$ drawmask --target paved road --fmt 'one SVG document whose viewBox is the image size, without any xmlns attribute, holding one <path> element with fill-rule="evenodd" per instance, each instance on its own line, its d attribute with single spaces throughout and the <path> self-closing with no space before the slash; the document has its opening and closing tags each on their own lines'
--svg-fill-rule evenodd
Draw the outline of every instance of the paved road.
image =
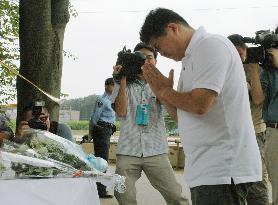
<svg viewBox="0 0 278 205">
<path fill-rule="evenodd" d="M 153 188 L 150 183 L 146 177 L 144 173 L 143 173 L 141 178 L 137 181 L 136 185 L 137 191 L 137 197 L 138 205 L 166 205 L 166 203 L 163 198 L 158 191 Z M 178 171 L 174 171 L 177 179 L 181 184 L 183 189 L 183 193 L 189 200 L 190 198 L 190 193 L 188 188 L 183 177 L 183 169 L 179 169 Z M 118 205 L 117 201 L 114 196 L 114 198 L 110 199 L 101 199 L 101 205 Z M 115 169 L 115 164 L 110 164 L 109 167 L 109 171 L 113 173 L 114 173 Z M 271 203 L 271 186 L 269 183 L 269 197 Z"/>
<path fill-rule="evenodd" d="M 137 192 L 137 197 L 138 205 L 166 205 L 166 203 L 163 198 L 158 191 L 153 188 L 148 180 L 144 174 L 142 174 L 142 177 L 138 180 L 136 184 Z M 188 188 L 185 188 L 186 186 L 184 182 L 183 175 L 183 170 L 181 169 L 177 171 L 175 171 L 175 173 L 178 181 L 182 184 L 183 190 L 184 195 L 188 198 L 190 198 L 190 196 Z M 114 196 L 114 198 L 110 199 L 101 199 L 101 205 L 118 205 L 117 201 Z M 109 166 L 109 171 L 113 173 L 115 169 L 115 165 L 113 164 Z"/>
</svg>

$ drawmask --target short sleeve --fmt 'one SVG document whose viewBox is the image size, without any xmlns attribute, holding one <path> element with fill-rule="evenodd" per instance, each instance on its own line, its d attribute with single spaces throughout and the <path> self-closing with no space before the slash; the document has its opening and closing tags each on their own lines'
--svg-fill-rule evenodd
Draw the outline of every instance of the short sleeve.
<svg viewBox="0 0 278 205">
<path fill-rule="evenodd" d="M 212 37 L 203 40 L 198 46 L 195 52 L 192 53 L 194 59 L 193 66 L 193 82 L 192 89 L 200 88 L 204 88 L 212 90 L 220 94 L 224 84 L 227 72 L 232 62 L 232 54 L 228 46 L 221 40 L 217 38 L 212 38 Z"/>
</svg>

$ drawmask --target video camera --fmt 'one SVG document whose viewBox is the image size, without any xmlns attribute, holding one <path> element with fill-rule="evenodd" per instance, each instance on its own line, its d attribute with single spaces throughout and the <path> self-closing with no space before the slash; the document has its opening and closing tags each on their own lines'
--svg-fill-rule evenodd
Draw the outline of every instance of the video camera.
<svg viewBox="0 0 278 205">
<path fill-rule="evenodd" d="M 43 109 L 44 105 L 45 107 L 45 102 L 43 101 L 36 101 L 32 107 L 32 112 L 33 118 L 28 121 L 28 124 L 30 128 L 43 130 L 47 130 L 47 126 L 45 122 L 41 120 L 40 116 L 41 116 Z"/>
<path fill-rule="evenodd" d="M 123 49 L 123 50 L 118 53 L 118 57 L 117 60 L 116 65 L 121 65 L 122 67 L 121 71 L 117 74 L 113 74 L 114 81 L 117 83 L 119 83 L 123 76 L 126 76 L 127 78 L 127 82 L 131 82 L 135 81 L 138 77 L 139 76 L 137 75 L 142 73 L 141 67 L 144 65 L 145 61 L 146 58 L 144 54 L 143 54 L 139 51 L 135 51 L 133 54 L 130 49 L 127 50 L 125 45 Z"/>
<path fill-rule="evenodd" d="M 244 38 L 244 42 L 246 43 L 250 43 L 255 44 L 261 46 L 255 47 L 249 47 L 247 50 L 247 57 L 245 61 L 245 63 L 260 63 L 264 65 L 272 65 L 272 60 L 270 55 L 268 54 L 267 49 L 272 48 L 278 48 L 278 34 L 275 34 L 269 30 L 261 30 L 254 33 L 256 34 L 255 38 L 245 37 Z"/>
</svg>

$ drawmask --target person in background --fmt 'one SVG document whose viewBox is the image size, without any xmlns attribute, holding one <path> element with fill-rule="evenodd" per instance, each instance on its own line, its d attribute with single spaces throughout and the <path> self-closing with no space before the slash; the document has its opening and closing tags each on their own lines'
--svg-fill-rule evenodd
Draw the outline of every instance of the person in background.
<svg viewBox="0 0 278 205">
<path fill-rule="evenodd" d="M 267 49 L 268 54 L 266 55 L 269 59 L 271 63 L 270 64 L 262 65 L 263 69 L 260 77 L 263 90 L 264 91 L 265 99 L 263 110 L 263 118 L 267 126 L 266 131 L 265 153 L 266 165 L 269 177 L 272 187 L 272 205 L 278 205 L 278 47 L 274 48 Z M 278 37 L 278 26 L 275 31 L 275 33 Z"/>
<path fill-rule="evenodd" d="M 127 188 L 125 193 L 119 193 L 115 192 L 115 196 L 120 205 L 137 205 L 135 183 L 141 176 L 143 170 L 152 186 L 160 192 L 168 205 L 189 205 L 188 200 L 182 196 L 182 188 L 176 179 L 168 157 L 168 145 L 161 103 L 152 91 L 141 73 L 137 75 L 133 82 L 129 82 L 126 77 L 122 77 L 119 83 L 116 83 L 111 99 L 114 108 L 121 122 L 120 137 L 117 145 L 116 158 L 116 169 L 115 173 L 126 177 L 126 186 Z M 134 51 L 141 52 L 146 58 L 145 62 L 155 65 L 157 61 L 157 53 L 153 48 L 143 43 L 139 43 L 135 46 Z M 114 66 L 114 77 L 121 71 L 121 65 Z"/>
<path fill-rule="evenodd" d="M 69 126 L 63 123 L 59 123 L 55 121 L 50 121 L 50 116 L 48 111 L 46 107 L 43 107 L 42 110 L 40 117 L 40 120 L 45 124 L 46 128 L 46 130 L 50 132 L 66 139 L 73 142 L 73 138 L 71 130 Z M 24 115 L 24 121 L 22 121 L 19 123 L 18 130 L 16 134 L 18 136 L 20 136 L 24 129 L 26 129 L 30 128 L 28 121 L 29 121 L 34 118 L 32 111 L 33 109 L 33 105 L 28 105 L 30 106 L 25 107 L 23 111 Z"/>
<path fill-rule="evenodd" d="M 113 78 L 109 78 L 105 80 L 105 90 L 104 94 L 96 99 L 96 103 L 91 116 L 89 124 L 89 137 L 93 139 L 95 156 L 105 159 L 108 163 L 109 157 L 110 139 L 112 134 L 116 131 L 115 122 L 115 113 L 111 106 L 111 102 L 110 97 L 112 93 L 114 86 L 114 82 Z M 111 198 L 114 196 L 109 194 L 108 193 L 105 186 L 97 182 L 98 193 L 100 198 Z"/>
<path fill-rule="evenodd" d="M 251 188 L 249 189 L 246 201 L 248 205 L 268 205 L 269 201 L 268 199 L 267 174 L 267 170 L 266 170 L 264 153 L 265 141 L 266 125 L 262 118 L 262 111 L 264 99 L 265 99 L 260 80 L 260 76 L 261 70 L 258 63 L 251 63 L 247 64 L 244 64 L 244 70 L 246 75 L 246 79 L 248 84 L 249 98 L 250 104 L 253 123 L 255 130 L 257 142 L 259 146 L 260 151 L 262 160 L 263 176 L 263 181 L 255 182 Z M 247 47 L 242 36 L 238 34 L 234 34 L 227 37 L 233 43 L 237 50 L 243 63 L 245 62 L 247 55 Z"/>
</svg>

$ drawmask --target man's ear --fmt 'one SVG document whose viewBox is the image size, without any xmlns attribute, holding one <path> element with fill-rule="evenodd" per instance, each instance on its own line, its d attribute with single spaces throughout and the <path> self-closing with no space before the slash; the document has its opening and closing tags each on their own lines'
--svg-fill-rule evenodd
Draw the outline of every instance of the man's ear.
<svg viewBox="0 0 278 205">
<path fill-rule="evenodd" d="M 179 25 L 176 23 L 169 23 L 166 27 L 168 32 L 171 31 L 175 33 L 177 33 L 179 29 Z"/>
</svg>

